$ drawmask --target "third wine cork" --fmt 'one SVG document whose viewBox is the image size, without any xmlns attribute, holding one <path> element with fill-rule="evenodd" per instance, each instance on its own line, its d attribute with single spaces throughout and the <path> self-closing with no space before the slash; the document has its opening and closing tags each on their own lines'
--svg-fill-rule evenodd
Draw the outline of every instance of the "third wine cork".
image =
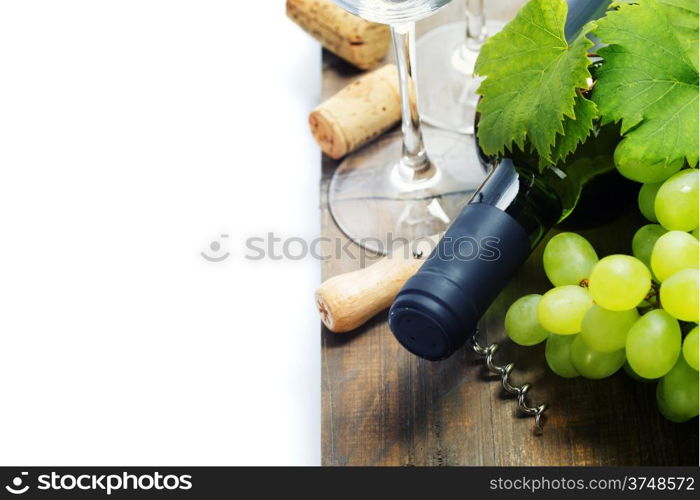
<svg viewBox="0 0 700 500">
<path fill-rule="evenodd" d="M 411 243 L 394 249 L 391 256 L 384 257 L 369 267 L 332 277 L 320 285 L 315 294 L 317 307 L 322 321 L 330 331 L 338 333 L 346 332 L 356 329 L 381 311 L 387 309 L 407 280 L 416 273 L 438 242 L 442 234 L 437 234 L 418 239 Z"/>
<path fill-rule="evenodd" d="M 388 26 L 367 21 L 349 13 L 329 0 L 286 0 L 286 11 L 288 16 L 308 33 L 316 39 L 327 49 L 361 69 L 371 69 L 384 59 L 389 47 L 391 39 Z"/>
<path fill-rule="evenodd" d="M 309 117 L 309 121 L 312 132 L 322 151 L 332 158 L 338 159 L 360 147 L 395 125 L 401 118 L 401 105 L 397 69 L 395 65 L 388 65 L 362 76 L 325 101 L 312 111 Z"/>
</svg>

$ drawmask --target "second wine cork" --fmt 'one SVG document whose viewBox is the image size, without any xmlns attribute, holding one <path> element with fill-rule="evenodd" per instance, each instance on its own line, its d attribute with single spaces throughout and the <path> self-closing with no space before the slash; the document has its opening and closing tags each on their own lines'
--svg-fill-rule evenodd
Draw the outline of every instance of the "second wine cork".
<svg viewBox="0 0 700 500">
<path fill-rule="evenodd" d="M 309 117 L 311 130 L 322 151 L 332 158 L 338 159 L 362 146 L 395 125 L 401 119 L 401 102 L 396 65 L 387 65 L 359 78 L 325 101 L 312 111 Z"/>
</svg>

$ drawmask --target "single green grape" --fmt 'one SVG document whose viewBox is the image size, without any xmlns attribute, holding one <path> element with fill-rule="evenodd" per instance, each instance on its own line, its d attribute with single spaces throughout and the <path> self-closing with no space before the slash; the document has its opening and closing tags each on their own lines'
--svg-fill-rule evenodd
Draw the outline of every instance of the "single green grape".
<svg viewBox="0 0 700 500">
<path fill-rule="evenodd" d="M 543 256 L 543 263 L 545 272 L 551 283 L 555 286 L 578 285 L 585 279 L 589 278 L 590 273 L 598 258 L 594 248 L 585 238 L 575 233 L 565 232 L 553 237 L 546 245 Z"/>
<path fill-rule="evenodd" d="M 686 336 L 683 342 L 682 348 L 683 356 L 688 365 L 697 371 L 698 369 L 699 346 L 698 335 L 698 326 L 695 326 Z"/>
<path fill-rule="evenodd" d="M 658 220 L 654 210 L 654 206 L 656 195 L 663 182 L 643 184 L 638 195 L 638 204 L 640 211 L 645 218 L 652 222 L 658 222 Z"/>
<path fill-rule="evenodd" d="M 681 160 L 666 163 L 658 163 L 651 168 L 646 162 L 641 162 L 637 159 L 633 159 L 635 155 L 629 153 L 635 153 L 627 150 L 634 147 L 626 141 L 622 141 L 617 146 L 614 153 L 614 160 L 617 170 L 625 177 L 634 181 L 644 183 L 657 183 L 665 180 L 680 170 L 685 163 Z"/>
<path fill-rule="evenodd" d="M 660 296 L 661 304 L 666 311 L 675 318 L 684 321 L 697 323 L 699 319 L 700 299 L 700 270 L 696 269 L 685 269 L 675 273 L 666 279 L 662 284 L 660 290 Z"/>
<path fill-rule="evenodd" d="M 538 344 L 547 339 L 549 332 L 542 327 L 537 318 L 537 306 L 541 298 L 540 294 L 531 294 L 522 297 L 513 303 L 508 310 L 505 317 L 505 328 L 510 338 L 517 344 L 524 346 L 530 346 Z"/>
<path fill-rule="evenodd" d="M 681 330 L 677 321 L 662 309 L 656 309 L 647 313 L 638 320 L 628 332 L 626 343 L 626 355 L 631 368 L 640 376 L 648 379 L 659 378 L 671 370 L 679 357 L 681 349 Z"/>
<path fill-rule="evenodd" d="M 605 257 L 594 266 L 589 281 L 589 290 L 594 301 L 603 308 L 613 311 L 625 311 L 636 307 L 647 295 L 651 287 L 651 273 L 643 262 L 631 256 L 618 254 Z"/>
<path fill-rule="evenodd" d="M 648 224 L 641 227 L 635 234 L 632 241 L 632 250 L 633 256 L 641 261 L 651 270 L 651 256 L 654 245 L 660 236 L 661 236 L 667 232 L 660 224 Z"/>
<path fill-rule="evenodd" d="M 617 351 L 625 348 L 627 334 L 630 329 L 639 318 L 638 312 L 635 308 L 625 311 L 609 311 L 596 304 L 588 310 L 582 322 L 581 337 L 589 347 L 597 351 L 608 353 Z"/>
<path fill-rule="evenodd" d="M 577 377 L 579 374 L 571 362 L 571 344 L 579 335 L 561 335 L 551 334 L 547 340 L 545 350 L 545 358 L 550 369 L 559 376 L 565 378 L 570 378 Z"/>
<path fill-rule="evenodd" d="M 655 381 L 659 379 L 647 379 L 643 377 L 642 377 L 633 370 L 629 364 L 629 360 L 624 363 L 623 368 L 628 375 L 633 379 L 640 382 L 645 383 L 653 382 Z"/>
<path fill-rule="evenodd" d="M 607 353 L 597 351 L 589 347 L 579 334 L 572 343 L 571 348 L 571 362 L 580 375 L 586 378 L 593 379 L 602 379 L 610 376 L 619 370 L 625 364 L 625 350 L 623 349 Z"/>
<path fill-rule="evenodd" d="M 690 231 L 698 227 L 699 179 L 699 173 L 697 169 L 683 169 L 665 181 L 659 189 L 655 199 L 654 210 L 660 224 L 668 230 Z"/>
<path fill-rule="evenodd" d="M 699 403 L 698 394 L 699 390 L 698 371 L 694 370 L 685 362 L 684 358 L 680 357 L 672 369 L 658 382 L 656 393 L 657 405 L 664 417 L 674 422 L 684 422 L 698 415 Z"/>
<path fill-rule="evenodd" d="M 537 314 L 540 324 L 549 332 L 562 335 L 569 335 L 579 333 L 584 315 L 593 304 L 590 295 L 587 290 L 579 286 L 567 285 L 551 289 L 541 297 L 537 307 Z"/>
<path fill-rule="evenodd" d="M 651 267 L 656 277 L 662 282 L 676 272 L 688 268 L 699 268 L 700 244 L 696 238 L 686 232 L 678 231 L 669 231 L 658 238 L 654 246 L 651 257 Z"/>
</svg>

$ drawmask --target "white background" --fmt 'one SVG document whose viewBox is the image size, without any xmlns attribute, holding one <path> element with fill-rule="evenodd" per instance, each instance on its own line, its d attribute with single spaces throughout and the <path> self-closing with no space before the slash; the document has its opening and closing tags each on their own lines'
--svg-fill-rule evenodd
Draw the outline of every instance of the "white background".
<svg viewBox="0 0 700 500">
<path fill-rule="evenodd" d="M 320 330 L 311 295 L 319 279 L 319 264 L 314 260 L 253 262 L 243 259 L 245 238 L 274 231 L 281 236 L 315 237 L 319 231 L 318 200 L 319 154 L 306 127 L 306 114 L 318 102 L 320 70 L 319 46 L 285 17 L 283 0 L 241 1 L 221 0 L 4 0 L 0 2 L 0 393 L 0 465 L 172 465 L 317 464 L 320 460 Z M 232 255 L 220 264 L 207 262 L 198 254 L 217 238 Z"/>
</svg>

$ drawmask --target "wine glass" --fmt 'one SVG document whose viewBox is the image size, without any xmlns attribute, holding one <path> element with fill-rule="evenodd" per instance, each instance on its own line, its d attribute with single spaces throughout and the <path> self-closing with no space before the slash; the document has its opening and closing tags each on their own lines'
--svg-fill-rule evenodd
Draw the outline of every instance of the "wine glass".
<svg viewBox="0 0 700 500">
<path fill-rule="evenodd" d="M 465 134 L 474 134 L 474 119 L 478 97 L 476 91 L 482 79 L 473 77 L 475 63 L 481 47 L 489 35 L 501 30 L 505 23 L 498 21 L 486 20 L 484 10 L 484 0 L 463 0 L 465 5 L 466 20 L 446 24 L 431 30 L 420 38 L 417 43 L 417 61 L 421 68 L 421 72 L 418 78 L 418 86 L 420 90 L 420 104 L 423 120 L 430 125 Z"/>
<path fill-rule="evenodd" d="M 339 5 L 351 13 L 372 21 L 390 25 L 398 70 L 402 113 L 401 132 L 386 135 L 346 158 L 335 172 L 329 187 L 329 203 L 331 214 L 342 231 L 360 246 L 380 254 L 389 253 L 395 244 L 403 243 L 444 231 L 485 178 L 485 172 L 478 158 L 475 141 L 450 131 L 421 127 L 416 87 L 415 56 L 415 22 L 432 14 L 451 0 L 333 0 Z"/>
</svg>

